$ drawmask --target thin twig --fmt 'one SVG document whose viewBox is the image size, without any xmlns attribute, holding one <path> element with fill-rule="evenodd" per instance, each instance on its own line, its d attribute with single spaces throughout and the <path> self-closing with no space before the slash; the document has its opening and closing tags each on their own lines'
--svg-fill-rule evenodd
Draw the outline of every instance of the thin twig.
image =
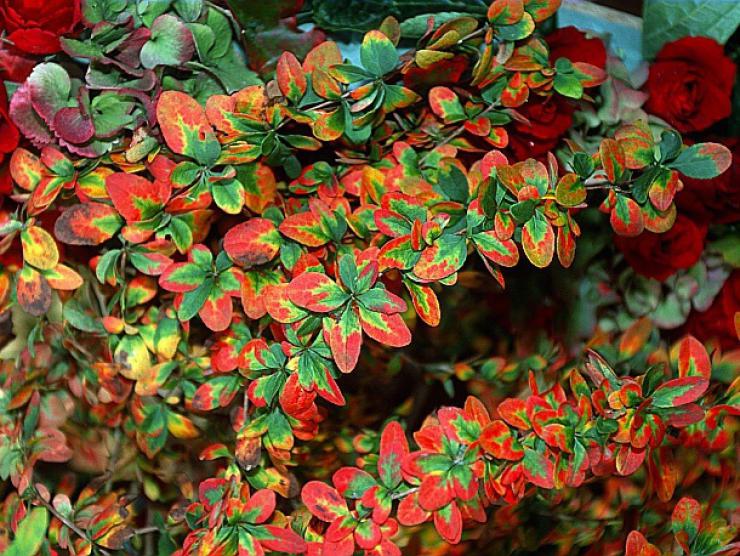
<svg viewBox="0 0 740 556">
<path fill-rule="evenodd" d="M 465 129 L 465 124 L 462 124 L 443 140 L 438 144 L 431 150 L 421 157 L 419 161 L 419 166 L 421 166 L 437 148 L 441 147 L 449 143 L 462 133 Z M 483 111 L 476 115 L 477 118 L 484 116 L 495 108 L 497 106 L 494 104 L 489 104 Z"/>
<path fill-rule="evenodd" d="M 81 538 L 96 546 L 99 551 L 106 556 L 110 556 L 110 553 L 108 552 L 94 541 L 81 529 L 75 524 L 57 511 L 53 506 L 53 505 L 44 499 L 36 489 L 35 492 L 36 497 L 49 512 L 77 535 Z"/>
</svg>

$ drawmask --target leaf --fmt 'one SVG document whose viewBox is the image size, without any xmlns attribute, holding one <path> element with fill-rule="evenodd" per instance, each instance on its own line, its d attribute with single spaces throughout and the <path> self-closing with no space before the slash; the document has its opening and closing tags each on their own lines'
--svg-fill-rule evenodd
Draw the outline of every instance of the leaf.
<svg viewBox="0 0 740 556">
<path fill-rule="evenodd" d="M 367 291 L 358 295 L 356 299 L 365 309 L 386 314 L 392 314 L 406 311 L 407 307 L 406 303 L 403 299 L 381 287 L 375 287 Z"/>
<path fill-rule="evenodd" d="M 585 186 L 578 175 L 574 173 L 565 173 L 559 180 L 556 187 L 555 192 L 557 202 L 562 206 L 571 207 L 579 205 L 585 201 L 587 196 L 587 191 Z"/>
<path fill-rule="evenodd" d="M 236 395 L 240 387 L 240 380 L 238 376 L 234 375 L 227 375 L 225 376 L 219 376 L 208 381 L 199 386 L 194 395 L 192 401 L 193 408 L 199 411 L 210 411 L 220 407 L 225 407 L 229 405 Z"/>
<path fill-rule="evenodd" d="M 130 223 L 150 220 L 162 210 L 170 195 L 170 187 L 168 183 L 160 182 L 153 183 L 138 175 L 119 172 L 109 175 L 106 179 L 106 189 L 116 210 Z"/>
<path fill-rule="evenodd" d="M 288 296 L 293 303 L 310 311 L 325 313 L 332 311 L 347 302 L 349 295 L 343 291 L 334 281 L 325 274 L 318 272 L 304 272 L 291 280 L 288 291 Z"/>
<path fill-rule="evenodd" d="M 683 149 L 676 159 L 667 165 L 671 168 L 677 170 L 687 177 L 699 179 L 710 179 L 719 175 L 726 171 L 732 163 L 732 154 L 726 146 L 716 143 L 699 143 Z"/>
<path fill-rule="evenodd" d="M 368 336 L 385 345 L 393 347 L 402 347 L 411 343 L 411 334 L 403 319 L 400 314 L 387 314 L 370 311 L 360 307 L 359 314 L 362 329 Z"/>
<path fill-rule="evenodd" d="M 654 545 L 648 542 L 646 538 L 638 530 L 634 530 L 629 533 L 626 541 L 625 552 L 625 556 L 661 556 L 661 551 Z"/>
<path fill-rule="evenodd" d="M 180 293 L 192 291 L 201 285 L 207 276 L 207 271 L 196 264 L 191 262 L 185 263 L 176 263 L 169 266 L 159 277 L 159 285 L 166 290 Z"/>
<path fill-rule="evenodd" d="M 214 202 L 221 210 L 228 214 L 235 215 L 240 213 L 244 204 L 244 190 L 241 184 L 235 179 L 231 179 L 212 184 L 211 190 Z"/>
<path fill-rule="evenodd" d="M 409 280 L 403 280 L 410 295 L 415 310 L 418 316 L 428 325 L 433 327 L 439 325 L 441 318 L 441 312 L 438 298 L 433 289 L 429 286 L 418 284 Z"/>
<path fill-rule="evenodd" d="M 294 54 L 290 52 L 284 52 L 278 60 L 276 71 L 276 76 L 278 85 L 282 94 L 294 103 L 298 103 L 305 93 L 307 88 L 307 82 L 301 66 Z"/>
<path fill-rule="evenodd" d="M 496 0 L 488 7 L 487 18 L 491 23 L 501 25 L 507 25 L 516 23 L 523 17 L 524 10 L 523 0 Z"/>
<path fill-rule="evenodd" d="M 553 258 L 555 249 L 555 235 L 549 221 L 544 217 L 535 216 L 528 221 L 524 226 L 522 232 L 522 246 L 527 257 L 532 264 L 539 268 L 545 268 L 550 264 Z"/>
<path fill-rule="evenodd" d="M 611 183 L 615 183 L 622 175 L 624 171 L 626 162 L 624 152 L 619 142 L 613 139 L 605 139 L 601 141 L 599 149 L 599 154 L 601 162 L 608 179 Z"/>
<path fill-rule="evenodd" d="M 310 211 L 289 215 L 279 226 L 279 231 L 287 237 L 297 242 L 310 247 L 318 247 L 328 242 L 331 238 L 323 231 L 319 219 Z"/>
<path fill-rule="evenodd" d="M 526 479 L 533 484 L 541 488 L 550 489 L 554 488 L 554 466 L 551 460 L 546 457 L 544 453 L 538 452 L 528 448 L 524 448 L 524 454 L 522 462 L 522 468 Z"/>
<path fill-rule="evenodd" d="M 524 3 L 526 11 L 531 15 L 535 22 L 541 22 L 552 16 L 559 9 L 562 0 L 525 0 Z"/>
<path fill-rule="evenodd" d="M 51 288 L 58 290 L 66 290 L 64 291 L 74 290 L 82 286 L 83 282 L 83 278 L 76 272 L 70 268 L 62 264 L 59 264 L 52 269 L 41 271 Z"/>
<path fill-rule="evenodd" d="M 672 0 L 646 0 L 643 7 L 643 23 L 642 46 L 643 56 L 648 60 L 653 58 L 664 44 L 688 36 L 705 36 L 713 38 L 722 45 L 728 40 L 740 23 L 740 5 L 732 2 L 714 2 L 703 0 L 683 0 L 679 2 Z"/>
<path fill-rule="evenodd" d="M 233 315 L 233 306 L 230 294 L 219 285 L 216 285 L 211 288 L 207 297 L 198 312 L 199 316 L 205 325 L 211 330 L 215 332 L 219 332 L 228 328 L 231 323 Z M 187 296 L 196 292 L 189 292 Z M 219 282 L 222 281 L 220 276 Z"/>
<path fill-rule="evenodd" d="M 27 191 L 33 191 L 47 174 L 46 170 L 37 156 L 26 149 L 20 147 L 13 151 L 10 162 L 10 172 L 13 179 L 21 188 Z"/>
<path fill-rule="evenodd" d="M 665 169 L 661 169 L 650 185 L 648 192 L 649 197 L 651 202 L 656 209 L 660 211 L 665 211 L 669 209 L 676 193 L 682 188 L 682 184 L 678 176 L 678 172 Z"/>
<path fill-rule="evenodd" d="M 457 504 L 454 501 L 435 512 L 433 520 L 435 528 L 442 538 L 451 544 L 456 544 L 460 542 L 462 531 L 462 515 Z"/>
<path fill-rule="evenodd" d="M 204 110 L 196 100 L 184 93 L 177 91 L 166 91 L 161 94 L 156 107 L 156 113 L 158 121 L 168 147 L 176 153 L 191 157 L 203 165 L 210 166 L 214 164 L 220 155 L 220 145 L 209 123 Z"/>
<path fill-rule="evenodd" d="M 632 199 L 624 195 L 617 194 L 615 206 L 611 209 L 610 222 L 613 229 L 618 235 L 630 237 L 637 236 L 642 233 L 645 225 L 642 212 L 639 205 Z"/>
<path fill-rule="evenodd" d="M 156 18 L 151 26 L 151 36 L 141 49 L 140 58 L 142 66 L 149 69 L 162 65 L 171 66 L 181 66 L 192 58 L 194 51 L 194 44 L 193 35 L 186 25 L 175 16 L 168 14 L 163 14 Z"/>
<path fill-rule="evenodd" d="M 360 49 L 360 57 L 363 67 L 377 77 L 381 77 L 395 69 L 399 59 L 399 57 L 395 47 L 389 38 L 381 32 L 376 30 L 372 30 L 365 34 Z"/>
<path fill-rule="evenodd" d="M 467 244 L 465 237 L 448 234 L 440 237 L 430 246 L 425 249 L 414 267 L 415 274 L 424 280 L 441 280 L 458 271 L 464 264 L 467 257 Z"/>
<path fill-rule="evenodd" d="M 269 220 L 261 218 L 252 218 L 230 229 L 224 237 L 223 247 L 226 252 L 235 263 L 246 269 L 269 262 L 278 254 L 280 243 L 280 237 L 274 224 Z"/>
<path fill-rule="evenodd" d="M 515 41 L 523 39 L 532 34 L 535 28 L 535 23 L 532 16 L 529 13 L 525 12 L 522 17 L 517 23 L 509 25 L 500 25 L 496 27 L 496 33 L 503 41 Z"/>
<path fill-rule="evenodd" d="M 622 336 L 619 343 L 619 354 L 621 359 L 628 359 L 635 356 L 645 345 L 653 330 L 653 324 L 649 317 L 642 317 L 629 326 Z"/>
<path fill-rule="evenodd" d="M 32 556 L 38 553 L 44 543 L 47 536 L 47 529 L 49 521 L 49 516 L 46 508 L 36 507 L 31 510 L 18 524 L 14 539 L 10 546 L 4 554 L 7 556 Z"/>
<path fill-rule="evenodd" d="M 495 458 L 516 461 L 521 460 L 524 456 L 524 450 L 511 430 L 502 420 L 493 420 L 484 428 L 480 436 L 480 441 L 481 447 Z"/>
<path fill-rule="evenodd" d="M 320 520 L 330 523 L 345 516 L 349 513 L 346 502 L 335 489 L 320 481 L 310 481 L 303 486 L 301 494 L 301 499 L 309 511 Z"/>
<path fill-rule="evenodd" d="M 54 268 L 59 263 L 59 253 L 55 242 L 53 238 L 47 231 L 40 227 L 36 226 L 31 226 L 22 230 L 20 235 L 24 261 L 37 268 L 43 270 Z"/>
<path fill-rule="evenodd" d="M 24 265 L 18 276 L 17 288 L 16 293 L 19 304 L 26 312 L 34 316 L 38 317 L 46 313 L 51 306 L 52 298 L 52 292 L 47 280 L 40 273 L 29 266 Z"/>
<path fill-rule="evenodd" d="M 323 319 L 323 325 L 327 342 L 331 350 L 334 361 L 341 372 L 348 373 L 352 371 L 356 365 L 359 358 L 362 342 L 362 330 L 359 318 L 352 306 L 348 305 L 337 320 L 328 317 Z"/>
<path fill-rule="evenodd" d="M 701 506 L 698 501 L 690 497 L 682 497 L 674 508 L 671 518 L 671 529 L 676 536 L 682 533 L 686 535 L 685 544 L 687 545 L 693 541 L 698 534 L 701 527 L 702 517 L 702 513 Z"/>
<path fill-rule="evenodd" d="M 679 377 L 697 376 L 702 377 L 708 381 L 711 377 L 712 366 L 707 351 L 701 342 L 692 336 L 686 336 L 679 342 L 678 349 L 678 371 Z"/>
<path fill-rule="evenodd" d="M 438 86 L 431 89 L 428 96 L 430 106 L 433 112 L 447 123 L 451 123 L 463 120 L 467 118 L 459 98 L 449 87 Z"/>
<path fill-rule="evenodd" d="M 473 235 L 473 240 L 477 247 L 480 253 L 495 263 L 507 267 L 513 267 L 519 262 L 519 253 L 515 242 L 511 239 L 503 240 L 499 239 L 493 230 L 490 230 Z"/>
<path fill-rule="evenodd" d="M 332 482 L 340 494 L 344 497 L 351 499 L 360 499 L 371 487 L 376 486 L 376 480 L 368 473 L 360 469 L 353 467 L 342 467 L 332 474 Z"/>
<path fill-rule="evenodd" d="M 402 480 L 402 463 L 409 452 L 409 446 L 403 429 L 398 421 L 392 421 L 386 425 L 381 435 L 380 446 L 377 468 L 379 478 L 387 488 L 394 488 L 400 484 Z"/>
<path fill-rule="evenodd" d="M 113 207 L 99 203 L 83 203 L 67 208 L 55 222 L 54 233 L 58 240 L 70 245 L 82 245 L 91 246 L 98 245 L 111 238 L 120 228 L 122 221 L 117 212 Z"/>
<path fill-rule="evenodd" d="M 652 406 L 660 408 L 667 408 L 676 407 L 694 402 L 700 398 L 708 388 L 710 382 L 702 376 L 686 376 L 667 381 L 658 387 L 653 394 L 652 399 Z"/>
</svg>

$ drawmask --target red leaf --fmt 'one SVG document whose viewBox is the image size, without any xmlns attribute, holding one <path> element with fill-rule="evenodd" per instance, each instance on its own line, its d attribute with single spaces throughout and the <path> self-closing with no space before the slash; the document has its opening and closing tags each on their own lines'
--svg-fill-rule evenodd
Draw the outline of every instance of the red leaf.
<svg viewBox="0 0 740 556">
<path fill-rule="evenodd" d="M 224 235 L 223 247 L 226 252 L 235 263 L 246 269 L 269 262 L 278 254 L 280 246 L 280 237 L 274 224 L 269 220 L 261 218 L 252 218 L 232 228 Z"/>
<path fill-rule="evenodd" d="M 311 513 L 321 520 L 329 523 L 341 518 L 349 513 L 346 502 L 335 489 L 320 481 L 311 481 L 304 485 L 301 494 L 301 499 Z"/>
</svg>

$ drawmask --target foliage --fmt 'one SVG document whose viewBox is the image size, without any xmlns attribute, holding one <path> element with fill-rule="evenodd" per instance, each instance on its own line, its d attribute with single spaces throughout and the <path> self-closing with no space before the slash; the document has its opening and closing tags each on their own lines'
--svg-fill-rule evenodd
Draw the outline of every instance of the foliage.
<svg viewBox="0 0 740 556">
<path fill-rule="evenodd" d="M 450 553 L 454 550 L 538 550 L 537 542 L 557 544 L 561 550 L 655 554 L 674 543 L 687 554 L 736 553 L 740 548 L 725 512 L 736 501 L 722 489 L 734 474 L 740 392 L 737 354 L 688 334 L 662 335 L 660 321 L 626 293 L 585 333 L 569 334 L 581 313 L 557 305 L 535 281 L 563 273 L 577 297 L 593 286 L 601 294 L 594 311 L 608 305 L 613 291 L 635 285 L 601 272 L 612 260 L 593 246 L 606 232 L 628 238 L 667 233 L 677 220 L 676 198 L 686 179 L 715 179 L 734 163 L 727 146 L 682 135 L 655 120 L 617 118 L 582 142 L 572 138 L 541 157 L 518 159 L 510 143 L 529 103 L 551 102 L 593 111 L 598 90 L 618 79 L 599 65 L 554 55 L 539 28 L 560 7 L 557 0 L 497 0 L 480 11 L 427 26 L 413 51 L 400 52 L 401 24 L 391 16 L 363 35 L 357 61 L 344 60 L 337 44 L 295 26 L 301 2 L 266 2 L 253 11 L 234 1 L 232 11 L 202 1 L 144 2 L 90 0 L 82 5 L 84 31 L 61 39 L 62 54 L 39 63 L 11 97 L 9 112 L 24 139 L 7 161 L 11 189 L 0 211 L 0 312 L 10 332 L 0 354 L 0 477 L 4 482 L 0 547 L 7 554 L 353 554 Z M 706 257 L 666 295 L 706 306 L 719 290 L 680 292 L 712 269 L 726 280 L 730 263 Z M 507 297 L 528 313 L 524 328 L 499 311 Z M 545 515 L 550 523 L 545 537 L 524 533 Z M 264 82 L 246 66 L 239 36 L 254 68 L 271 77 Z M 459 63 L 461 79 L 444 79 L 450 63 Z"/>
</svg>

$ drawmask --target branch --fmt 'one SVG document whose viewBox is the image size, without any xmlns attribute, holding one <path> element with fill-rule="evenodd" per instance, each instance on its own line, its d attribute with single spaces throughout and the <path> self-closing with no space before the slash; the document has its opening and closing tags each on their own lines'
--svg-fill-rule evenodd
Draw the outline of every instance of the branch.
<svg viewBox="0 0 740 556">
<path fill-rule="evenodd" d="M 45 500 L 35 488 L 34 489 L 35 496 L 48 511 L 68 528 L 81 538 L 93 545 L 105 556 L 110 556 L 110 553 L 108 552 L 89 537 L 88 534 L 81 529 L 75 524 L 56 510 L 51 503 Z"/>
</svg>

